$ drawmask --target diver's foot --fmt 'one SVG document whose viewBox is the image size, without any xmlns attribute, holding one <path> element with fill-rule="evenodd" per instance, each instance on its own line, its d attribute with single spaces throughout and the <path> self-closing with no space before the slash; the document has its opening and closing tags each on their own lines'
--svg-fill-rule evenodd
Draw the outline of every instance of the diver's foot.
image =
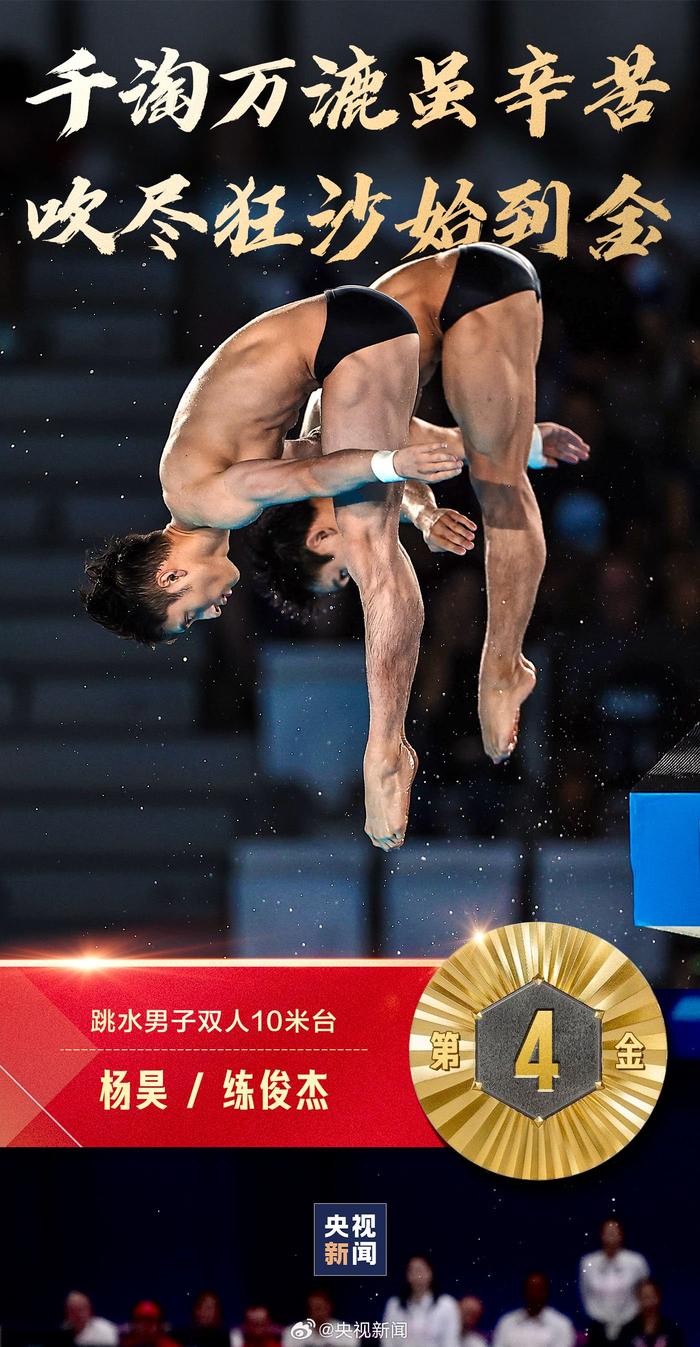
<svg viewBox="0 0 700 1347">
<path fill-rule="evenodd" d="M 536 671 L 534 665 L 520 654 L 514 669 L 510 669 L 506 676 L 501 670 L 484 662 L 481 667 L 479 686 L 479 713 L 484 749 L 487 755 L 496 764 L 503 762 L 511 756 L 517 744 L 521 705 L 534 689 L 536 682 Z"/>
<path fill-rule="evenodd" d="M 390 753 L 379 751 L 369 746 L 365 755 L 364 766 L 366 815 L 365 832 L 374 846 L 385 851 L 395 849 L 403 845 L 408 824 L 411 789 L 418 769 L 418 757 L 403 736 L 397 749 Z"/>
</svg>

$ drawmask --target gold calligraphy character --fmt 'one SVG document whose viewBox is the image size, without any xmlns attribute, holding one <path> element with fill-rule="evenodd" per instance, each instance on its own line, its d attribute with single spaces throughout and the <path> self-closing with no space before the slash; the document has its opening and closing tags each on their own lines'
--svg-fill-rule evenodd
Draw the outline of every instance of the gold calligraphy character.
<svg viewBox="0 0 700 1347">
<path fill-rule="evenodd" d="M 431 1035 L 432 1055 L 429 1069 L 437 1071 L 448 1071 L 459 1068 L 460 1062 L 459 1054 L 460 1042 L 460 1034 L 455 1031 L 445 1031 L 435 1030 Z"/>
<path fill-rule="evenodd" d="M 275 229 L 285 215 L 279 203 L 285 194 L 285 187 L 276 186 L 254 198 L 255 182 L 251 176 L 244 189 L 233 183 L 227 184 L 229 190 L 236 194 L 234 200 L 222 207 L 214 222 L 214 244 L 218 247 L 228 240 L 231 254 L 235 256 L 277 245 L 297 246 L 303 242 L 302 235 L 296 233 L 276 234 Z M 251 219 L 251 205 L 264 207 L 263 213 Z"/>
<path fill-rule="evenodd" d="M 413 127 L 419 128 L 448 116 L 455 116 L 464 126 L 473 127 L 477 119 L 471 110 L 463 106 L 462 100 L 475 92 L 469 80 L 457 77 L 463 66 L 467 64 L 468 58 L 459 52 L 454 51 L 437 64 L 425 57 L 417 57 L 422 73 L 424 95 L 411 93 L 410 97 L 418 117 L 412 123 Z"/>
<path fill-rule="evenodd" d="M 73 55 L 48 73 L 57 75 L 64 82 L 51 89 L 27 98 L 29 104 L 42 104 L 62 95 L 68 95 L 70 99 L 69 113 L 65 124 L 59 134 L 59 138 L 69 135 L 85 127 L 88 117 L 92 88 L 110 88 L 117 83 L 116 78 L 103 72 L 83 73 L 87 67 L 95 64 L 95 57 L 85 48 L 74 50 Z"/>
<path fill-rule="evenodd" d="M 596 239 L 597 247 L 590 246 L 589 251 L 595 259 L 609 261 L 621 256 L 636 255 L 647 256 L 649 246 L 660 241 L 661 233 L 657 227 L 642 222 L 645 212 L 664 222 L 671 218 L 670 212 L 665 206 L 663 200 L 653 202 L 639 195 L 640 181 L 625 173 L 618 186 L 603 204 L 585 218 L 588 223 L 605 216 L 616 228 Z"/>
<path fill-rule="evenodd" d="M 645 1056 L 646 1046 L 629 1030 L 615 1046 L 617 1057 L 617 1070 L 640 1071 L 645 1070 Z"/>
<path fill-rule="evenodd" d="M 149 125 L 168 117 L 184 132 L 191 132 L 201 117 L 207 93 L 209 72 L 205 66 L 196 62 L 178 64 L 179 52 L 173 48 L 162 47 L 163 59 L 159 67 L 152 61 L 135 58 L 139 71 L 131 84 L 143 76 L 147 78 L 129 90 L 118 93 L 120 100 L 126 104 L 134 103 L 131 120 L 137 126 L 147 116 Z"/>
<path fill-rule="evenodd" d="M 521 77 L 518 88 L 496 98 L 496 103 L 511 103 L 506 109 L 507 113 L 529 107 L 528 120 L 530 135 L 535 138 L 542 137 L 545 130 L 547 101 L 563 99 L 568 91 L 555 86 L 573 82 L 574 75 L 555 76 L 553 66 L 559 59 L 556 54 L 543 52 L 535 46 L 526 44 L 533 59 L 520 67 L 509 68 L 508 74 Z"/>
<path fill-rule="evenodd" d="M 99 230 L 89 222 L 91 214 L 106 200 L 107 193 L 101 189 L 89 190 L 91 185 L 88 179 L 76 177 L 66 200 L 62 204 L 58 198 L 50 199 L 38 208 L 31 200 L 27 199 L 28 226 L 31 237 L 37 239 L 58 229 L 46 242 L 64 245 L 78 234 L 83 234 L 104 255 L 112 255 L 115 250 L 115 235 Z M 44 212 L 40 218 L 39 211 Z"/>
<path fill-rule="evenodd" d="M 314 228 L 329 228 L 329 233 L 317 246 L 311 249 L 313 255 L 325 257 L 331 244 L 347 219 L 351 218 L 358 222 L 364 222 L 361 230 L 350 242 L 327 260 L 333 262 L 353 260 L 358 257 L 375 236 L 385 217 L 377 208 L 378 204 L 391 199 L 388 195 L 380 192 L 371 193 L 372 178 L 360 172 L 355 177 L 355 193 L 353 198 L 337 208 L 328 205 L 342 195 L 341 188 L 330 179 L 318 175 L 319 181 L 327 194 L 321 211 L 306 217 Z"/>
<path fill-rule="evenodd" d="M 317 56 L 312 57 L 324 74 L 336 77 L 340 83 L 335 90 L 331 82 L 322 82 L 312 86 L 302 87 L 302 91 L 307 97 L 316 99 L 316 105 L 309 117 L 312 126 L 319 126 L 326 117 L 328 129 L 337 129 L 339 125 L 346 130 L 357 118 L 364 129 L 377 131 L 385 129 L 396 122 L 399 115 L 396 110 L 387 110 L 370 114 L 369 110 L 375 103 L 387 75 L 379 69 L 373 70 L 376 58 L 367 54 L 359 47 L 349 44 L 356 61 L 341 70 L 336 62 Z"/>
<path fill-rule="evenodd" d="M 181 200 L 182 189 L 190 185 L 188 180 L 179 174 L 172 174 L 169 178 L 148 187 L 139 187 L 146 197 L 143 205 L 129 224 L 116 232 L 118 236 L 136 231 L 152 221 L 156 231 L 151 234 L 153 250 L 161 252 L 169 260 L 175 260 L 176 254 L 173 244 L 179 239 L 180 233 L 178 226 L 185 225 L 200 233 L 206 233 L 208 228 L 207 221 L 201 216 L 172 208 L 174 203 Z M 163 215 L 166 219 L 156 219 L 157 215 Z"/>
<path fill-rule="evenodd" d="M 554 221 L 554 232 L 551 240 L 537 245 L 539 251 L 563 258 L 567 255 L 570 188 L 562 181 L 550 181 L 543 190 L 540 183 L 531 179 L 515 187 L 497 193 L 506 204 L 496 217 L 496 223 L 501 228 L 494 228 L 494 237 L 506 247 L 517 247 L 528 238 L 543 234 L 549 222 L 552 203 L 548 199 L 548 195 L 553 195 Z"/>
<path fill-rule="evenodd" d="M 437 201 L 438 183 L 431 178 L 426 178 L 417 214 L 415 218 L 396 225 L 397 232 L 408 232 L 409 237 L 416 240 L 413 248 L 403 257 L 411 257 L 430 248 L 441 250 L 449 249 L 460 244 L 477 242 L 486 216 L 485 209 L 470 198 L 473 183 L 465 179 L 457 179 L 457 191 L 448 207 Z"/>
<path fill-rule="evenodd" d="M 615 57 L 607 57 L 613 68 L 613 74 L 592 84 L 594 89 L 606 88 L 606 93 L 596 102 L 584 107 L 584 116 L 602 108 L 613 127 L 618 132 L 631 125 L 650 121 L 654 105 L 648 98 L 638 101 L 641 94 L 653 92 L 669 92 L 669 83 L 655 79 L 647 81 L 647 76 L 656 62 L 652 50 L 641 44 L 637 44 L 626 59 Z"/>
<path fill-rule="evenodd" d="M 288 87 L 286 79 L 274 72 L 295 66 L 295 61 L 290 58 L 267 62 L 222 74 L 220 78 L 231 83 L 241 79 L 248 79 L 249 83 L 228 113 L 212 126 L 217 127 L 240 119 L 248 110 L 253 109 L 257 115 L 258 124 L 263 127 L 270 125 L 282 105 Z M 263 94 L 267 94 L 267 102 L 260 103 Z"/>
</svg>

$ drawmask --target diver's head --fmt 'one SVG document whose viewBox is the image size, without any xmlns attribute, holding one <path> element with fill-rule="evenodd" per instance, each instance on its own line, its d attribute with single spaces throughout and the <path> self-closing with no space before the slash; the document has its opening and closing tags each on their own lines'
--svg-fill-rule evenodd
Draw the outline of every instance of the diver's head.
<svg viewBox="0 0 700 1347">
<path fill-rule="evenodd" d="M 268 508 L 247 532 L 247 541 L 253 562 L 255 586 L 286 616 L 309 617 L 316 596 L 337 592 L 348 584 L 349 576 L 345 562 L 345 543 L 338 529 L 332 500 L 324 497 Z"/>
<path fill-rule="evenodd" d="M 80 592 L 84 606 L 90 617 L 109 630 L 126 638 L 152 645 L 173 639 L 189 628 L 193 622 L 219 617 L 239 576 L 238 570 L 228 558 L 225 541 L 211 538 L 211 530 L 184 531 L 170 526 L 147 534 L 132 534 L 111 541 L 86 563 L 86 574 L 91 584 Z"/>
</svg>

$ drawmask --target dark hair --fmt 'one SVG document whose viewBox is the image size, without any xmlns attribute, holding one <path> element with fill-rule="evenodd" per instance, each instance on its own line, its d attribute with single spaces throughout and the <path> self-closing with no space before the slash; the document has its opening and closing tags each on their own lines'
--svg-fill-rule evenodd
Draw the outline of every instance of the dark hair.
<svg viewBox="0 0 700 1347">
<path fill-rule="evenodd" d="M 85 587 L 80 592 L 84 607 L 90 617 L 107 629 L 125 638 L 152 645 L 167 639 L 164 628 L 168 607 L 179 594 L 157 587 L 155 577 L 159 565 L 167 557 L 170 545 L 162 529 L 145 534 L 131 534 L 108 541 L 100 551 L 87 559 L 85 569 L 92 588 Z"/>
<path fill-rule="evenodd" d="M 549 1295 L 551 1289 L 551 1285 L 549 1276 L 539 1268 L 534 1268 L 529 1271 L 526 1276 L 523 1285 L 525 1290 L 528 1283 L 533 1279 L 541 1280 L 544 1284 Z"/>
<path fill-rule="evenodd" d="M 253 566 L 253 583 L 258 592 L 265 596 L 284 616 L 307 620 L 314 606 L 314 595 L 310 586 L 323 565 L 331 559 L 331 554 L 317 554 L 307 547 L 306 540 L 314 519 L 315 509 L 310 500 L 268 508 L 247 532 L 246 539 Z"/>
<path fill-rule="evenodd" d="M 600 1233 L 602 1236 L 602 1232 L 605 1227 L 610 1224 L 617 1226 L 624 1240 L 625 1234 L 623 1224 L 619 1217 L 613 1215 L 609 1215 L 603 1219 L 600 1225 Z"/>
</svg>

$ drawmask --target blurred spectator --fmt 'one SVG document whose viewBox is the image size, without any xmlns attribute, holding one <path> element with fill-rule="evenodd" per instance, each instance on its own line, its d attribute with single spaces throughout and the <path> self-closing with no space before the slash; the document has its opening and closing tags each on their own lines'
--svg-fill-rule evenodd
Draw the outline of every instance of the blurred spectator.
<svg viewBox="0 0 700 1347">
<path fill-rule="evenodd" d="M 92 1304 L 88 1296 L 81 1291 L 71 1291 L 66 1298 L 64 1309 L 64 1322 L 63 1327 L 72 1337 L 73 1342 L 79 1347 L 112 1347 L 119 1342 L 119 1334 L 116 1325 L 105 1319 L 94 1315 Z"/>
<path fill-rule="evenodd" d="M 461 1332 L 460 1312 L 456 1300 L 451 1296 L 439 1293 L 436 1283 L 433 1265 L 427 1257 L 416 1255 L 409 1260 L 406 1271 L 406 1281 L 402 1295 L 389 1299 L 384 1314 L 384 1323 L 407 1325 L 406 1336 L 401 1338 L 409 1347 L 459 1347 Z"/>
<path fill-rule="evenodd" d="M 684 1347 L 684 1338 L 677 1325 L 661 1313 L 662 1300 L 660 1289 L 657 1283 L 651 1279 L 646 1279 L 640 1283 L 637 1289 L 639 1312 L 637 1316 L 621 1330 L 619 1341 L 625 1347 Z"/>
<path fill-rule="evenodd" d="M 643 1255 L 624 1248 L 624 1229 L 618 1218 L 610 1218 L 602 1224 L 600 1235 L 602 1249 L 584 1256 L 580 1264 L 580 1286 L 581 1298 L 589 1321 L 588 1340 L 592 1347 L 601 1347 L 606 1342 L 617 1340 L 622 1328 L 633 1320 L 638 1311 L 637 1288 L 640 1282 L 649 1277 L 649 1267 Z"/>
<path fill-rule="evenodd" d="M 156 1301 L 144 1300 L 135 1305 L 132 1311 L 129 1324 L 122 1338 L 122 1347 L 178 1347 L 174 1339 L 168 1333 L 162 1308 Z"/>
<path fill-rule="evenodd" d="M 530 1273 L 527 1278 L 524 1287 L 524 1307 L 506 1314 L 500 1318 L 494 1331 L 492 1347 L 574 1347 L 576 1334 L 572 1321 L 548 1304 L 550 1290 L 548 1278 L 543 1273 Z"/>
<path fill-rule="evenodd" d="M 324 1343 L 342 1340 L 347 1341 L 347 1333 L 342 1330 L 340 1324 L 333 1316 L 334 1305 L 330 1295 L 324 1288 L 318 1287 L 312 1290 L 307 1299 L 305 1323 L 311 1330 L 309 1336 L 304 1336 L 304 1342 L 313 1347 L 321 1347 Z M 295 1325 L 291 1325 L 285 1331 L 282 1337 L 283 1347 L 294 1347 L 299 1335 L 293 1333 Z"/>
<path fill-rule="evenodd" d="M 178 1336 L 185 1347 L 229 1347 L 230 1335 L 224 1321 L 223 1309 L 220 1297 L 215 1292 L 206 1290 L 200 1293 L 196 1298 L 193 1305 L 190 1327 Z"/>
<path fill-rule="evenodd" d="M 473 1295 L 467 1295 L 459 1301 L 462 1334 L 461 1339 L 461 1347 L 486 1347 L 486 1339 L 481 1333 L 477 1331 L 483 1317 L 484 1307 L 482 1300 Z"/>
<path fill-rule="evenodd" d="M 245 1312 L 242 1324 L 231 1331 L 231 1347 L 279 1347 L 282 1331 L 280 1327 L 273 1323 L 269 1310 L 264 1306 L 255 1304 L 248 1307 Z"/>
</svg>

